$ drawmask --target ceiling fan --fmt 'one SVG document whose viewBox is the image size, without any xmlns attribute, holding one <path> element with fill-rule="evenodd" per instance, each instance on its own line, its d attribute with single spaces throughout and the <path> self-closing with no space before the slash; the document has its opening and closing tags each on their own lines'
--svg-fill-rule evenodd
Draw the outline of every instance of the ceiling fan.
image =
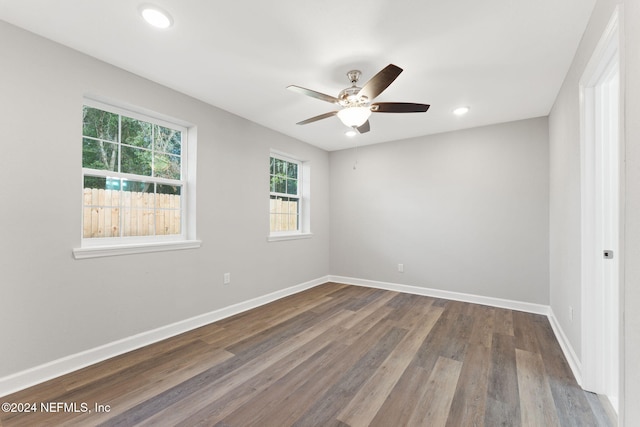
<svg viewBox="0 0 640 427">
<path fill-rule="evenodd" d="M 360 70 L 351 70 L 347 74 L 352 86 L 343 90 L 335 97 L 298 86 L 290 85 L 287 89 L 328 102 L 338 105 L 341 109 L 316 116 L 297 123 L 299 125 L 303 125 L 317 121 L 337 115 L 342 123 L 360 133 L 367 133 L 370 129 L 369 118 L 372 112 L 379 113 L 402 113 L 425 112 L 429 109 L 430 105 L 424 104 L 397 102 L 371 102 L 380 94 L 396 79 L 403 70 L 395 65 L 389 64 L 361 87 L 356 86 L 361 74 Z"/>
</svg>

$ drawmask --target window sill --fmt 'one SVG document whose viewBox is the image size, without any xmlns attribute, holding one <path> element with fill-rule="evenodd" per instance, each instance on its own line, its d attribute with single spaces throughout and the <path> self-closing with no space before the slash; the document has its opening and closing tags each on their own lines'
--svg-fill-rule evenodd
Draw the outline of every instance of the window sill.
<svg viewBox="0 0 640 427">
<path fill-rule="evenodd" d="M 268 236 L 267 240 L 270 242 L 284 241 L 291 240 L 306 239 L 310 238 L 314 235 L 310 233 L 300 233 L 280 234 L 276 234 Z"/>
<path fill-rule="evenodd" d="M 195 249 L 201 246 L 201 240 L 188 240 L 186 241 L 151 243 L 116 245 L 96 247 L 74 248 L 73 255 L 75 259 L 82 259 L 135 254 L 190 249 Z"/>
</svg>

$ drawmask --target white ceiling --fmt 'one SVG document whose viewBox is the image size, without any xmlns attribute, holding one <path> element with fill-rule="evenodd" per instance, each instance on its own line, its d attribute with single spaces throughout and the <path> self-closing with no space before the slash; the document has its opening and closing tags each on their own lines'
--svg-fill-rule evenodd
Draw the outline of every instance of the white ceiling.
<svg viewBox="0 0 640 427">
<path fill-rule="evenodd" d="M 138 7 L 147 0 L 0 0 L 1 19 L 157 82 L 285 134 L 328 150 L 352 147 L 355 138 L 359 144 L 370 144 L 465 128 L 547 115 L 561 86 L 596 0 L 268 0 L 148 0 L 171 13 L 175 24 L 168 31 L 151 28 L 140 18 Z M 431 103 L 428 113 L 400 114 L 375 114 L 370 118 L 371 132 L 350 139 L 343 134 L 346 128 L 336 117 L 297 127 L 298 121 L 336 109 L 334 105 L 285 90 L 290 83 L 335 96 L 349 84 L 345 72 L 353 68 L 363 70 L 362 84 L 390 62 L 405 70 L 376 101 Z M 450 114 L 453 108 L 462 104 L 471 106 L 471 112 L 462 118 Z"/>
</svg>

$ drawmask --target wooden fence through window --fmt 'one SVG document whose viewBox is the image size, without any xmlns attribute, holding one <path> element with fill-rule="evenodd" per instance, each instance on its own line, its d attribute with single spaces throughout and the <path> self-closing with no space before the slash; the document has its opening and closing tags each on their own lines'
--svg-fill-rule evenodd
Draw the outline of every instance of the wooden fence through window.
<svg viewBox="0 0 640 427">
<path fill-rule="evenodd" d="M 174 235 L 181 233 L 181 204 L 180 195 L 139 192 L 85 188 L 83 195 L 83 238 L 91 238 L 133 236 Z"/>
<path fill-rule="evenodd" d="M 270 231 L 294 231 L 298 230 L 298 201 L 293 201 L 283 200 L 279 198 L 272 198 L 270 201 Z"/>
</svg>

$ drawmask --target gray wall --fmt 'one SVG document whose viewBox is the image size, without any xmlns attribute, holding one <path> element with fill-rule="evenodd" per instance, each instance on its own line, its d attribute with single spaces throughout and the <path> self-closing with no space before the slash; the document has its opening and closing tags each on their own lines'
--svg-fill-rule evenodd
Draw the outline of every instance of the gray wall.
<svg viewBox="0 0 640 427">
<path fill-rule="evenodd" d="M 514 122 L 429 136 L 331 153 L 331 270 L 332 274 L 548 305 L 548 134 L 546 117 Z M 405 273 L 397 272 L 397 263 L 404 263 Z"/>
<path fill-rule="evenodd" d="M 0 341 L 0 377 L 88 349 L 327 275 L 329 271 L 328 153 L 275 132 L 64 47 L 0 22 L 0 112 L 2 135 L 0 162 L 2 240 L 0 246 L 0 322 L 3 332 Z M 203 241 L 200 249 L 83 260 L 73 260 L 71 249 L 80 245 L 81 199 L 81 111 L 84 93 L 92 93 L 184 120 L 197 126 L 198 143 L 197 186 L 197 237 Z M 312 239 L 268 243 L 268 164 L 270 147 L 311 160 L 312 228 Z M 222 275 L 231 271 L 232 284 L 222 287 Z"/>
<path fill-rule="evenodd" d="M 579 80 L 617 4 L 623 4 L 624 21 L 623 28 L 624 50 L 622 54 L 623 72 L 622 81 L 624 92 L 625 158 L 623 252 L 624 265 L 622 298 L 624 347 L 623 354 L 624 373 L 621 418 L 627 426 L 640 425 L 640 406 L 633 402 L 640 393 L 640 372 L 636 367 L 640 357 L 640 285 L 640 188 L 640 103 L 640 49 L 640 28 L 637 24 L 640 20 L 640 3 L 636 0 L 598 0 L 589 23 L 565 81 L 549 116 L 550 158 L 550 304 L 560 324 L 576 353 L 580 354 L 581 344 L 580 224 L 580 133 L 579 110 Z M 567 308 L 571 304 L 574 308 L 574 321 L 570 322 Z"/>
</svg>

